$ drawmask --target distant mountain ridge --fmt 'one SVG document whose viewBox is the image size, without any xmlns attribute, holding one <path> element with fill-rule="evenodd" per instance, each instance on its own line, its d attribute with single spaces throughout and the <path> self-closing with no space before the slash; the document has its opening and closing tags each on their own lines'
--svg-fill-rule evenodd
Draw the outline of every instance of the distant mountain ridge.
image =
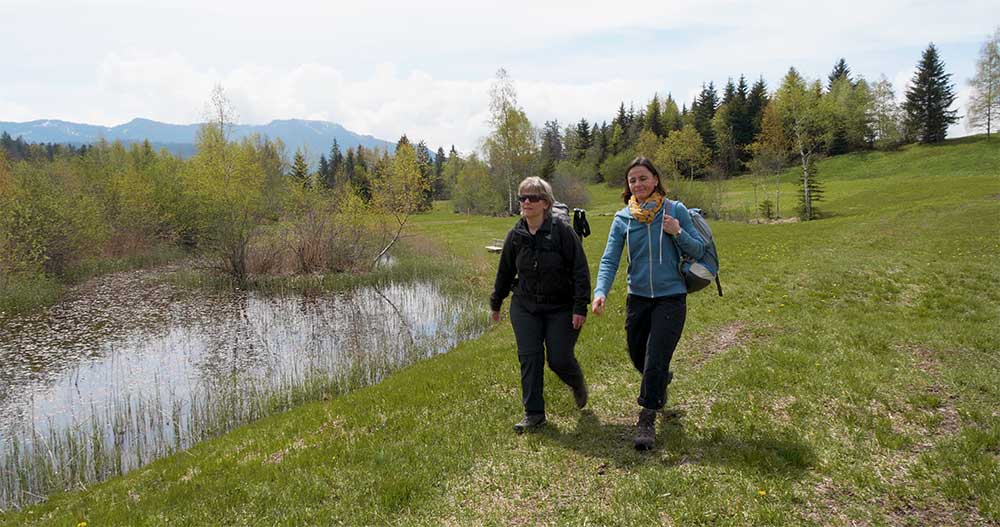
<svg viewBox="0 0 1000 527">
<path fill-rule="evenodd" d="M 89 144 L 105 139 L 110 142 L 119 141 L 126 143 L 148 141 L 158 147 L 163 147 L 182 157 L 188 157 L 193 154 L 196 137 L 201 124 L 176 125 L 142 118 L 137 118 L 124 124 L 110 127 L 69 122 L 60 120 L 38 120 L 20 123 L 0 121 L 0 132 L 6 132 L 14 138 L 21 137 L 27 142 Z M 233 139 L 240 139 L 256 133 L 273 139 L 280 138 L 285 144 L 290 155 L 303 146 L 309 153 L 309 160 L 314 165 L 322 154 L 328 154 L 335 138 L 343 153 L 349 147 L 386 148 L 390 153 L 394 151 L 395 143 L 350 131 L 337 123 L 312 120 L 289 119 L 272 121 L 265 125 L 233 125 Z"/>
</svg>

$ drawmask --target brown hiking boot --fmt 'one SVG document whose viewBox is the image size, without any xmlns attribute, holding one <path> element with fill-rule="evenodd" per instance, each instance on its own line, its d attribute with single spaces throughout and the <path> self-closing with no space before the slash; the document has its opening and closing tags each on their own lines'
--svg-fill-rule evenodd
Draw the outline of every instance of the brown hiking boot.
<svg viewBox="0 0 1000 527">
<path fill-rule="evenodd" d="M 529 430 L 534 429 L 543 425 L 546 423 L 546 418 L 544 414 L 527 414 L 524 418 L 513 426 L 514 431 L 519 434 Z"/>
<path fill-rule="evenodd" d="M 649 450 L 653 448 L 655 444 L 655 421 L 657 412 L 654 410 L 643 408 L 639 414 L 634 441 L 634 447 L 638 450 Z"/>
</svg>

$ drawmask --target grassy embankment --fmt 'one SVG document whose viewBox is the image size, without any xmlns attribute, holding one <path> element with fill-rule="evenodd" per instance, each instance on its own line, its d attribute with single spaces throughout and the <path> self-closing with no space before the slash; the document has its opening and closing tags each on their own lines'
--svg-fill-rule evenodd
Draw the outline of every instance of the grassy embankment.
<svg viewBox="0 0 1000 527">
<path fill-rule="evenodd" d="M 1000 225 L 1000 142 L 977 138 L 889 153 L 859 154 L 828 160 L 818 165 L 826 186 L 825 220 L 803 223 L 756 225 L 716 222 L 726 297 L 719 299 L 709 291 L 690 296 L 687 328 L 677 354 L 670 404 L 683 415 L 660 426 L 657 451 L 638 454 L 630 445 L 639 377 L 628 365 L 623 340 L 624 283 L 620 273 L 605 316 L 590 318 L 576 350 L 592 387 L 590 411 L 576 411 L 568 391 L 551 375 L 545 378 L 550 424 L 543 432 L 516 437 L 509 429 L 520 413 L 518 379 L 511 328 L 505 323 L 441 356 L 419 363 L 370 388 L 269 418 L 88 490 L 55 496 L 46 503 L 0 517 L 0 525 L 87 525 L 518 524 L 823 524 L 971 525 L 1000 522 Z M 481 290 L 491 282 L 494 260 L 481 249 L 490 238 L 502 236 L 512 220 L 458 217 L 441 209 L 418 219 L 418 230 L 438 252 L 454 254 L 454 266 L 470 270 L 466 281 Z M 618 208 L 612 189 L 596 188 L 586 249 L 595 270 L 611 218 L 597 214 Z M 748 200 L 749 182 L 734 181 L 727 199 L 739 205 Z M 790 174 L 784 203 L 793 202 Z"/>
</svg>

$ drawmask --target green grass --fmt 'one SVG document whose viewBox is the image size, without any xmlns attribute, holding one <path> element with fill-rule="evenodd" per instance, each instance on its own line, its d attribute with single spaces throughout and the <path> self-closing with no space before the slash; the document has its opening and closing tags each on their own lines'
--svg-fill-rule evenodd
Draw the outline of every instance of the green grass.
<svg viewBox="0 0 1000 527">
<path fill-rule="evenodd" d="M 714 222 L 726 296 L 720 299 L 708 291 L 690 296 L 687 327 L 677 353 L 670 405 L 682 415 L 659 426 L 657 451 L 638 454 L 630 446 L 639 376 L 629 366 L 623 337 L 624 283 L 621 272 L 604 317 L 590 317 L 576 349 L 593 393 L 589 412 L 576 411 L 569 391 L 550 373 L 545 380 L 550 423 L 544 431 L 517 437 L 509 430 L 521 412 L 512 330 L 506 322 L 448 353 L 406 368 L 378 385 L 271 417 L 87 490 L 60 494 L 39 505 L 0 516 L 5 525 L 186 525 L 486 524 L 851 525 L 974 525 L 1000 522 L 1000 197 L 1000 141 L 966 140 L 935 147 L 908 147 L 900 152 L 860 154 L 826 160 L 818 165 L 827 190 L 823 221 L 760 225 Z M 497 258 L 482 249 L 491 238 L 503 236 L 513 219 L 455 216 L 442 204 L 414 224 L 421 250 L 458 271 L 464 285 L 486 296 Z M 595 271 L 612 217 L 599 215 L 617 208 L 616 189 L 595 186 L 586 250 Z M 731 183 L 727 204 L 753 197 L 748 179 Z M 791 184 L 782 199 L 793 203 Z"/>
</svg>

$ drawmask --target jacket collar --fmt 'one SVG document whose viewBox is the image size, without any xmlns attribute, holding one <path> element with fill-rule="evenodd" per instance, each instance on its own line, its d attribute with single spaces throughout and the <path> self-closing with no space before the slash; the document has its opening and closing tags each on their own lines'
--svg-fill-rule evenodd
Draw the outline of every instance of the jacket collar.
<svg viewBox="0 0 1000 527">
<path fill-rule="evenodd" d="M 552 231 L 552 223 L 553 219 L 551 215 L 548 215 L 543 221 L 543 222 L 536 233 L 536 235 L 540 233 Z M 531 235 L 526 221 L 523 217 L 519 219 L 517 225 L 517 229 L 523 231 L 523 233 L 527 235 Z"/>
</svg>

